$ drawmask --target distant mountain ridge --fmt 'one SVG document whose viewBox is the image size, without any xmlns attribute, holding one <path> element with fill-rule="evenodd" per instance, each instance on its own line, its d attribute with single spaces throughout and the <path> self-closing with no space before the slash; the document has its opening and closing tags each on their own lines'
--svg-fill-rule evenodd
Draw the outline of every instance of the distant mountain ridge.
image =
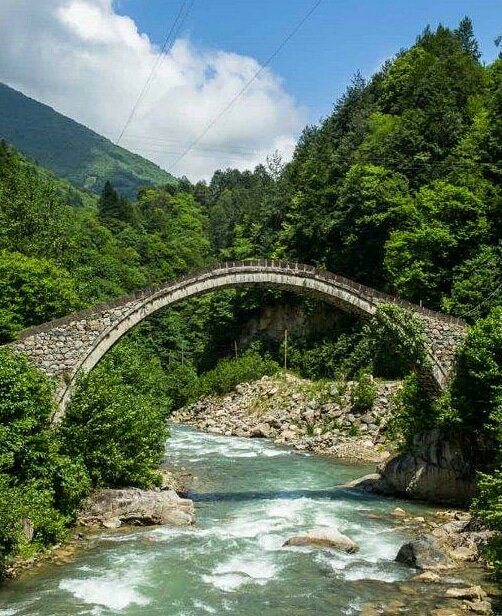
<svg viewBox="0 0 502 616">
<path fill-rule="evenodd" d="M 114 144 L 103 136 L 59 113 L 50 107 L 26 96 L 20 92 L 0 83 L 0 137 L 15 147 L 25 155 L 69 181 L 76 186 L 96 193 L 100 192 L 105 182 L 109 179 L 119 192 L 129 197 L 134 197 L 139 187 L 147 185 L 162 185 L 176 183 L 175 178 L 155 164 L 142 157 Z"/>
</svg>

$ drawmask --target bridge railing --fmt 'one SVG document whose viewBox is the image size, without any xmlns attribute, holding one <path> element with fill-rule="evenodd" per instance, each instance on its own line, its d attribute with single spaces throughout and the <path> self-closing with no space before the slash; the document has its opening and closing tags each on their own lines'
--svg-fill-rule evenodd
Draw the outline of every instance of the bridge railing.
<svg viewBox="0 0 502 616">
<path fill-rule="evenodd" d="M 273 270 L 300 276 L 306 274 L 311 277 L 335 284 L 357 294 L 367 300 L 377 300 L 383 303 L 390 303 L 445 322 L 465 326 L 465 322 L 456 317 L 438 312 L 366 286 L 340 275 L 316 268 L 310 265 L 294 262 L 261 259 L 257 260 L 250 259 L 242 261 L 233 261 L 214 264 L 171 280 L 159 286 L 141 289 L 118 299 L 79 311 L 66 316 L 23 331 L 19 336 L 21 340 L 37 333 L 41 333 L 67 324 L 73 321 L 83 320 L 104 312 L 118 308 L 134 301 L 144 299 L 182 287 L 200 280 L 221 276 L 224 272 L 254 270 Z"/>
</svg>

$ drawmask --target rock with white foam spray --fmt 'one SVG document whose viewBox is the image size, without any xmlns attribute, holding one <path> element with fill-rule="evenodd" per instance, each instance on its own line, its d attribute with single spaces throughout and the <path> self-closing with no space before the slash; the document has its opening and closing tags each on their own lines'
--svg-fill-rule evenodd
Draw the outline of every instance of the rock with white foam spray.
<svg viewBox="0 0 502 616">
<path fill-rule="evenodd" d="M 336 529 L 319 529 L 301 535 L 297 535 L 290 538 L 283 544 L 283 547 L 311 547 L 325 549 L 339 550 L 348 553 L 354 553 L 359 550 L 359 546 L 347 536 L 342 534 Z"/>
</svg>

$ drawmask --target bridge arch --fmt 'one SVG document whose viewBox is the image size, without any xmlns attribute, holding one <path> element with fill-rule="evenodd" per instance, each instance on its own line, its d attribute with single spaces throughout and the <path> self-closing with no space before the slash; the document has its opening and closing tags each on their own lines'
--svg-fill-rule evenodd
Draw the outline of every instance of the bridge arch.
<svg viewBox="0 0 502 616">
<path fill-rule="evenodd" d="M 90 371 L 119 339 L 143 320 L 157 311 L 189 298 L 220 289 L 259 285 L 272 286 L 317 296 L 345 311 L 371 316 L 375 314 L 380 303 L 393 303 L 412 311 L 423 321 L 428 343 L 427 353 L 430 361 L 432 380 L 439 389 L 443 389 L 447 383 L 452 366 L 456 345 L 465 337 L 465 324 L 459 320 L 409 303 L 329 272 L 317 270 L 313 267 L 296 263 L 260 260 L 224 263 L 180 278 L 155 289 L 146 289 L 136 294 L 102 306 L 74 314 L 25 331 L 17 342 L 12 345 L 15 350 L 27 354 L 43 371 L 59 379 L 58 400 L 60 411 L 64 412 L 80 374 Z"/>
</svg>

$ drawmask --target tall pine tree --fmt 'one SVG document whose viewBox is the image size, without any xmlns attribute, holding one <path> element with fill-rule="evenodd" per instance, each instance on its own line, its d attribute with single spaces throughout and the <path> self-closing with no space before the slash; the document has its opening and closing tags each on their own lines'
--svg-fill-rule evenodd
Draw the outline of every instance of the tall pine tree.
<svg viewBox="0 0 502 616">
<path fill-rule="evenodd" d="M 464 50 L 479 63 L 481 57 L 481 53 L 477 39 L 475 38 L 472 20 L 466 16 L 460 22 L 458 28 L 454 32 L 461 44 Z"/>
<path fill-rule="evenodd" d="M 120 218 L 121 210 L 121 202 L 119 194 L 114 188 L 110 181 L 107 181 L 104 186 L 100 198 L 98 208 L 99 215 L 101 219 L 112 218 Z"/>
</svg>

